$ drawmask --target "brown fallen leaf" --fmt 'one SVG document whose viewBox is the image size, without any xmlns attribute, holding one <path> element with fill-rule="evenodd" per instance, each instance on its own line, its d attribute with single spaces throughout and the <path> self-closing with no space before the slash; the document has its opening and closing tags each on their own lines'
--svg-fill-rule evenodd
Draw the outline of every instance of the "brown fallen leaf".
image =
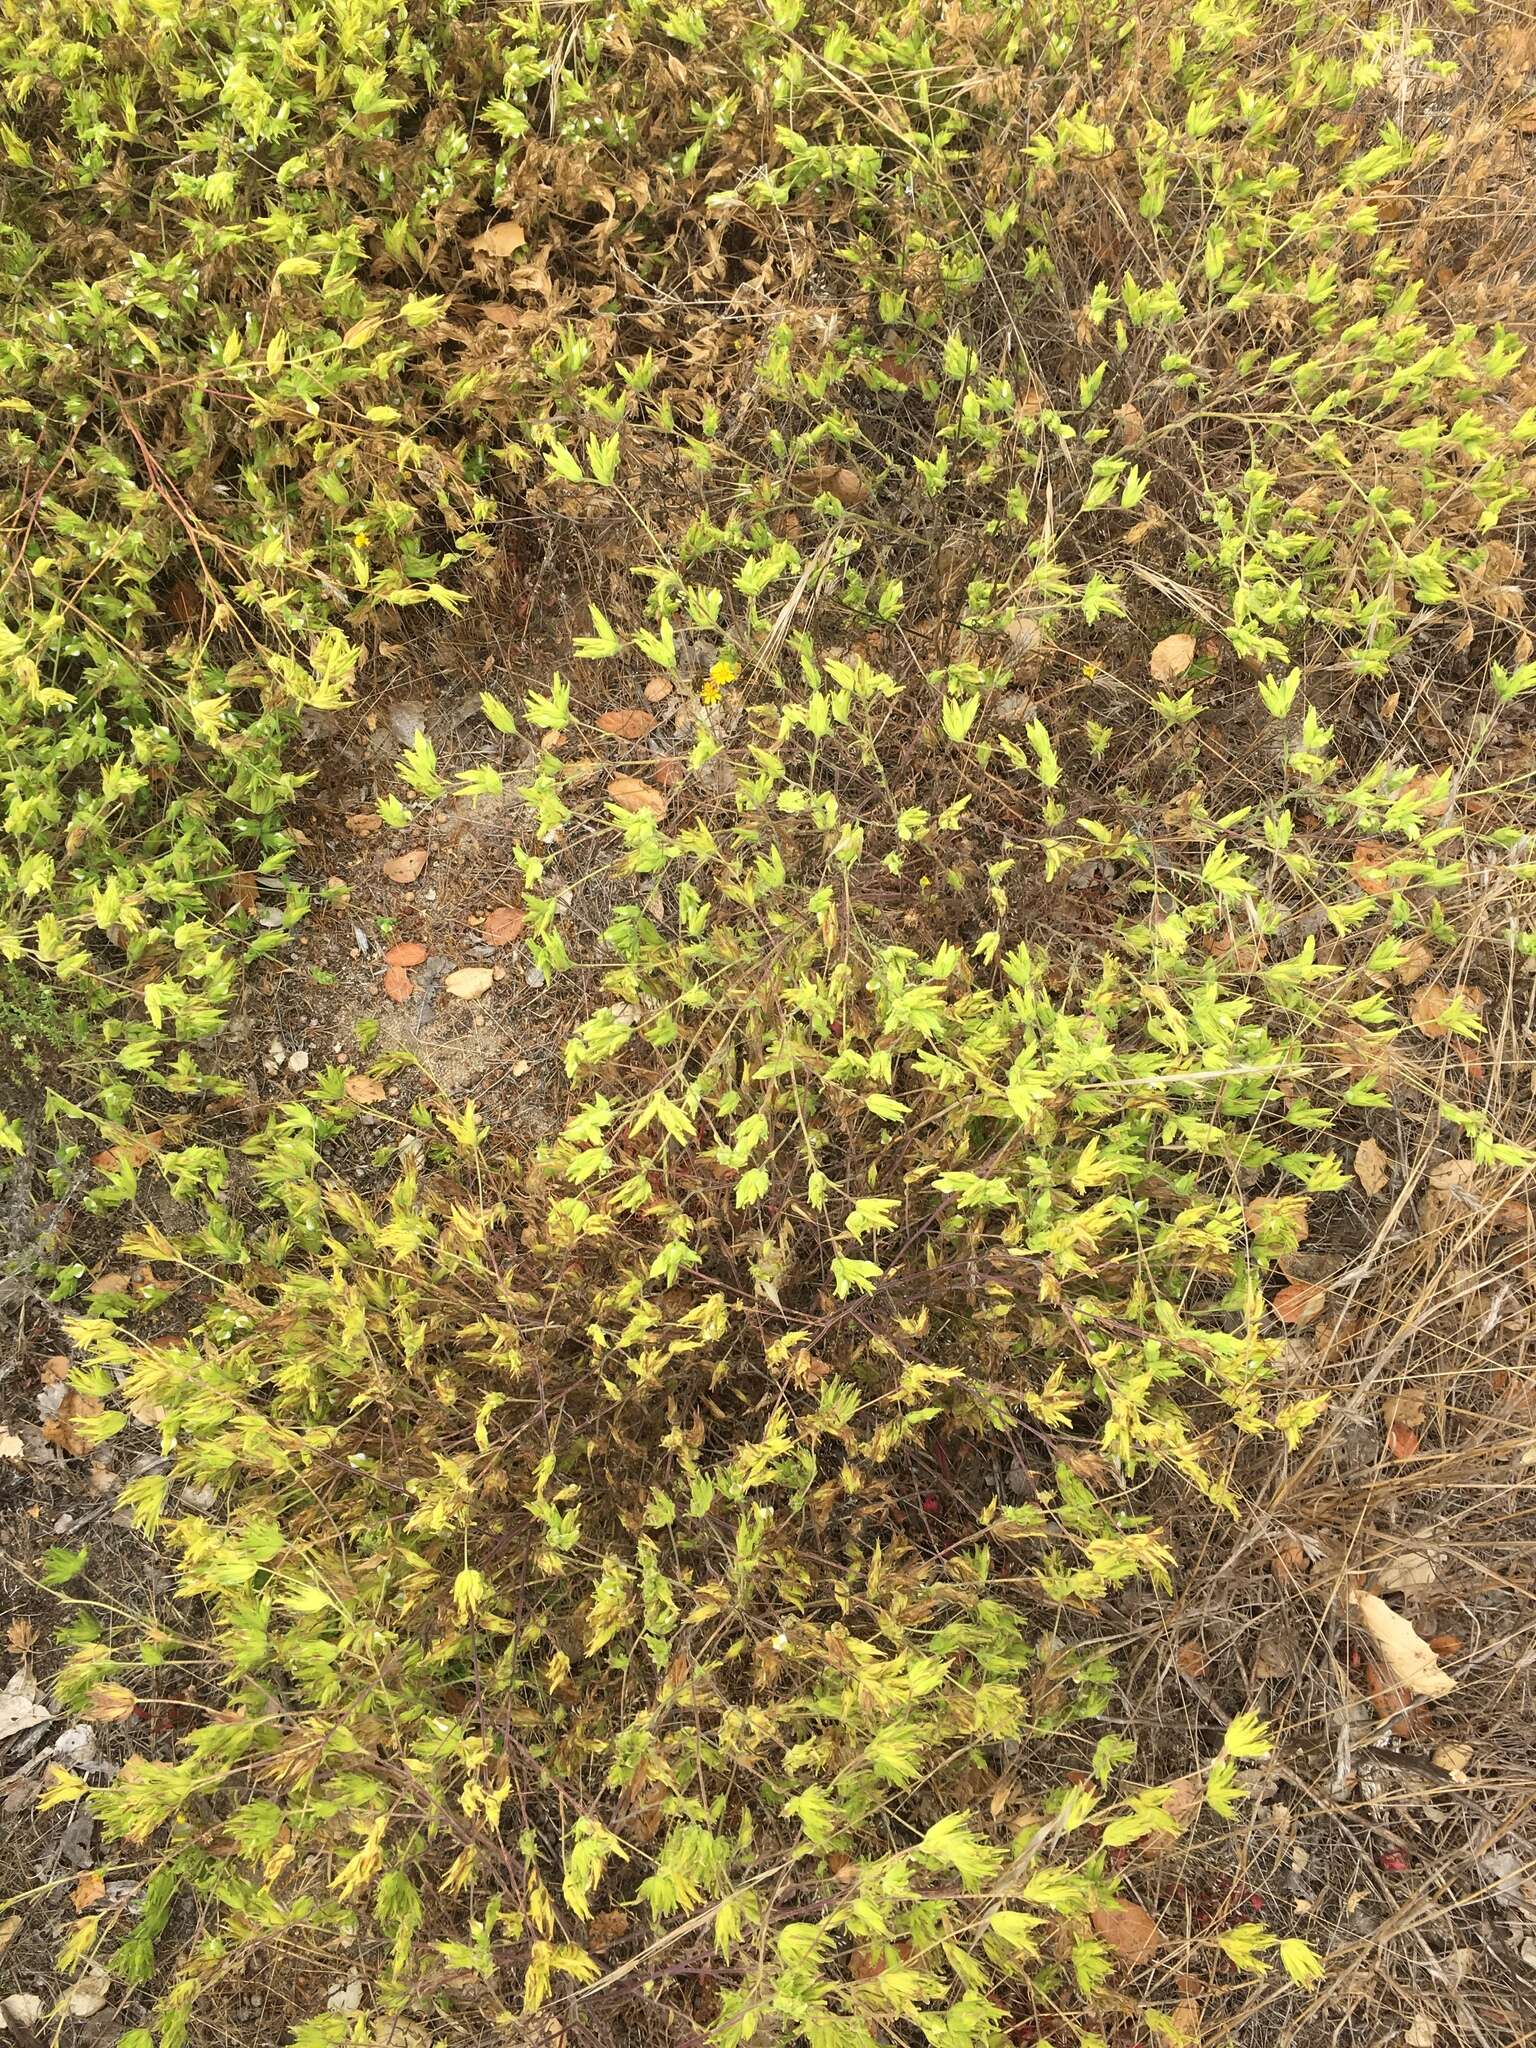
<svg viewBox="0 0 1536 2048">
<path fill-rule="evenodd" d="M 1297 1669 L 1296 1647 L 1289 1637 L 1276 1628 L 1267 1628 L 1260 1633 L 1254 1652 L 1249 1674 L 1255 1681 L 1286 1677 Z"/>
<path fill-rule="evenodd" d="M 382 863 L 382 872 L 386 879 L 399 884 L 408 884 L 417 880 L 427 864 L 428 850 L 418 846 Z"/>
<path fill-rule="evenodd" d="M 393 966 L 388 968 L 382 978 L 383 993 L 394 1003 L 404 1003 L 413 991 L 414 985 L 407 970 L 403 967 Z"/>
<path fill-rule="evenodd" d="M 0 1460 L 11 1462 L 19 1462 L 23 1460 L 25 1453 L 24 1439 L 14 1433 L 0 1428 Z"/>
<path fill-rule="evenodd" d="M 1137 1965 L 1149 1959 L 1160 1948 L 1162 1939 L 1156 1923 L 1144 1908 L 1131 1899 L 1094 1908 L 1091 1917 L 1095 1933 L 1128 1964 Z"/>
<path fill-rule="evenodd" d="M 630 775 L 619 775 L 607 783 L 607 794 L 617 806 L 635 813 L 648 812 L 659 821 L 665 816 L 668 806 L 667 799 L 663 792 L 652 785 Z"/>
<path fill-rule="evenodd" d="M 598 728 L 611 737 L 634 741 L 642 740 L 655 728 L 656 720 L 652 714 L 638 707 L 608 710 L 596 718 Z"/>
<path fill-rule="evenodd" d="M 1170 2016 L 1174 2030 L 1174 2039 L 1178 2044 L 1178 2048 L 1199 2048 L 1201 2033 L 1201 2008 L 1195 1997 L 1185 1996 L 1175 2005 Z"/>
<path fill-rule="evenodd" d="M 1529 1232 L 1533 1224 L 1533 1216 L 1529 1203 L 1510 1197 L 1496 1206 L 1488 1218 L 1491 1229 L 1502 1234 Z"/>
<path fill-rule="evenodd" d="M 344 1081 L 344 1092 L 348 1100 L 359 1105 L 370 1105 L 386 1099 L 388 1091 L 384 1084 L 371 1075 L 351 1075 Z"/>
<path fill-rule="evenodd" d="M 104 1404 L 101 1399 L 69 1389 L 58 1410 L 43 1422 L 42 1431 L 44 1439 L 72 1457 L 84 1455 L 91 1447 L 87 1434 L 77 1426 L 81 1421 L 98 1416 L 103 1412 Z"/>
<path fill-rule="evenodd" d="M 1192 634 L 1176 633 L 1166 637 L 1155 646 L 1149 659 L 1149 669 L 1152 679 L 1160 683 L 1166 683 L 1183 676 L 1193 662 L 1196 652 L 1196 643 Z"/>
<path fill-rule="evenodd" d="M 344 821 L 347 829 L 355 836 L 367 837 L 381 830 L 384 822 L 377 812 L 369 811 L 361 811 L 347 815 Z"/>
<path fill-rule="evenodd" d="M 1432 1762 L 1440 1769 L 1444 1770 L 1454 1781 L 1463 1783 L 1467 1781 L 1467 1773 L 1474 1756 L 1473 1746 L 1465 1743 L 1450 1742 L 1437 1746 L 1432 1754 Z"/>
<path fill-rule="evenodd" d="M 446 993 L 460 1000 L 474 1000 L 485 994 L 492 986 L 495 978 L 494 971 L 486 967 L 467 967 L 457 970 L 445 977 L 443 987 Z"/>
<path fill-rule="evenodd" d="M 418 942 L 407 942 L 401 941 L 389 947 L 383 956 L 387 966 L 409 968 L 423 964 L 428 956 L 426 947 Z"/>
<path fill-rule="evenodd" d="M 1395 885 L 1386 870 L 1392 861 L 1398 857 L 1398 851 L 1386 843 L 1378 840 L 1364 839 L 1355 844 L 1349 864 L 1351 875 L 1363 893 L 1378 898 L 1391 894 Z"/>
<path fill-rule="evenodd" d="M 1420 1446 L 1420 1433 L 1425 1421 L 1426 1399 L 1421 1391 L 1410 1389 L 1386 1398 L 1381 1405 L 1388 1451 L 1393 1458 L 1400 1461 L 1415 1456 Z"/>
<path fill-rule="evenodd" d="M 1356 1147 L 1353 1164 L 1356 1177 L 1366 1194 L 1374 1200 L 1383 1193 L 1390 1179 L 1390 1157 L 1375 1139 L 1367 1138 Z"/>
<path fill-rule="evenodd" d="M 526 232 L 520 223 L 510 220 L 496 223 L 468 243 L 472 251 L 497 259 L 511 257 L 527 246 Z"/>
<path fill-rule="evenodd" d="M 547 316 L 541 309 L 523 308 L 504 302 L 480 303 L 473 309 L 483 320 L 511 331 L 517 331 L 547 325 Z"/>
<path fill-rule="evenodd" d="M 672 684 L 670 678 L 663 676 L 653 678 L 646 683 L 643 694 L 648 702 L 655 703 L 663 702 L 672 691 Z"/>
<path fill-rule="evenodd" d="M 1424 939 L 1414 939 L 1405 946 L 1403 958 L 1395 970 L 1395 976 L 1399 984 L 1404 987 L 1412 986 L 1424 976 L 1434 964 L 1434 952 Z"/>
<path fill-rule="evenodd" d="M 1207 1660 L 1204 1651 L 1198 1642 L 1190 1640 L 1179 1645 L 1175 1654 L 1176 1666 L 1182 1674 L 1192 1679 L 1200 1678 L 1207 1668 Z"/>
<path fill-rule="evenodd" d="M 1428 1038 L 1443 1039 L 1451 1035 L 1449 1028 L 1440 1021 L 1446 1011 L 1459 999 L 1462 1007 L 1475 1015 L 1480 1015 L 1486 1000 L 1483 991 L 1474 985 L 1459 983 L 1449 989 L 1441 984 L 1432 984 L 1420 990 L 1411 1003 L 1409 1012 L 1412 1023 Z"/>
<path fill-rule="evenodd" d="M 1416 1697 L 1440 1698 L 1456 1689 L 1456 1680 L 1441 1669 L 1435 1651 L 1418 1635 L 1411 1623 L 1378 1596 L 1355 1591 L 1350 1601 L 1358 1618 L 1374 1640 L 1382 1664 L 1390 1681 Z"/>
<path fill-rule="evenodd" d="M 1288 1325 L 1300 1327 L 1315 1321 L 1322 1311 L 1327 1299 L 1327 1286 L 1323 1283 L 1312 1281 L 1295 1281 L 1280 1289 L 1270 1305 L 1277 1317 Z"/>
<path fill-rule="evenodd" d="M 846 509 L 858 508 L 867 503 L 870 496 L 869 487 L 857 469 L 846 465 L 823 464 L 796 473 L 793 480 L 796 488 L 812 496 L 829 493 Z"/>
<path fill-rule="evenodd" d="M 512 943 L 521 936 L 526 924 L 526 913 L 518 906 L 499 906 L 487 915 L 482 931 L 483 942 L 494 947 Z"/>
<path fill-rule="evenodd" d="M 1429 1706 L 1417 1701 L 1411 1690 L 1397 1683 L 1374 1657 L 1367 1655 L 1362 1659 L 1366 1691 L 1379 1719 L 1393 1721 L 1398 1734 L 1427 1735 L 1434 1724 Z"/>
<path fill-rule="evenodd" d="M 106 1887 L 103 1877 L 96 1871 L 85 1871 L 71 1890 L 71 1900 L 76 1912 L 85 1912 L 106 1896 Z"/>
<path fill-rule="evenodd" d="M 92 1165 L 106 1172 L 115 1171 L 119 1166 L 126 1165 L 136 1168 L 144 1164 L 160 1150 L 167 1135 L 163 1130 L 149 1132 L 136 1139 L 128 1140 L 107 1148 L 92 1157 Z"/>
</svg>

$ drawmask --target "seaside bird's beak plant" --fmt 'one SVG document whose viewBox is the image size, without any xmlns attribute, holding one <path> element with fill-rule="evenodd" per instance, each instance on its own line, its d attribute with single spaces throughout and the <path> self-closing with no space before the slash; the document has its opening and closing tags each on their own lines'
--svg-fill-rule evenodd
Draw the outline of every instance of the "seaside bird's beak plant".
<svg viewBox="0 0 1536 2048">
<path fill-rule="evenodd" d="M 1225 1913 L 1164 1952 L 1136 1894 L 1162 1847 L 1239 1823 L 1271 1738 L 1249 1703 L 1218 1717 L 1175 1771 L 1109 1723 L 1123 1602 L 1173 1585 L 1172 1502 L 1234 1516 L 1244 1450 L 1295 1448 L 1328 1401 L 1273 1320 L 1273 1277 L 1350 1179 L 1340 1148 L 1401 1088 L 1486 1166 L 1530 1165 L 1449 1071 L 1411 1058 L 1405 963 L 1449 957 L 1473 868 L 1528 886 L 1519 834 L 1453 795 L 1500 785 L 1536 681 L 1510 532 L 1529 512 L 1536 397 L 1518 339 L 1423 281 L 1450 153 L 1430 116 L 1456 74 L 1445 23 L 1229 6 L 696 4 L 594 8 L 49 0 L 0 8 L 0 125 L 15 202 L 0 230 L 0 480 L 10 559 L 0 615 L 0 992 L 31 1090 L 0 1136 L 139 1265 L 96 1293 L 65 1248 L 52 1266 L 90 1443 L 151 1420 L 160 1442 L 121 1502 L 174 1562 L 180 1603 L 147 1627 L 96 1595 L 89 1544 L 50 1553 L 68 1655 L 53 1683 L 65 1709 L 123 1723 L 173 1675 L 203 1709 L 172 1755 L 131 1755 L 106 1783 L 53 1767 L 46 1802 L 83 1801 L 144 1885 L 76 1917 L 60 1965 L 101 1964 L 132 2004 L 119 2048 L 183 2048 L 259 1978 L 294 2048 L 599 2037 L 641 2002 L 681 2039 L 836 2047 L 1195 2040 L 1186 1980 L 1300 1999 L 1324 1966 L 1295 1928 Z M 581 588 L 531 676 L 487 684 L 466 767 L 421 732 L 382 778 L 369 828 L 403 832 L 490 800 L 513 810 L 526 964 L 568 999 L 548 1128 L 510 1155 L 484 1104 L 422 1092 L 390 1114 L 338 1064 L 279 1107 L 255 1105 L 219 1044 L 242 973 L 278 963 L 324 896 L 293 820 L 303 743 L 378 685 L 414 621 L 493 619 L 514 559 Z M 1458 705 L 1458 767 L 1424 766 L 1366 705 L 1431 656 Z M 605 711 L 668 702 L 672 751 L 644 776 L 595 774 Z M 1478 1005 L 1458 988 L 1434 1014 L 1439 1039 L 1476 1046 Z"/>
</svg>

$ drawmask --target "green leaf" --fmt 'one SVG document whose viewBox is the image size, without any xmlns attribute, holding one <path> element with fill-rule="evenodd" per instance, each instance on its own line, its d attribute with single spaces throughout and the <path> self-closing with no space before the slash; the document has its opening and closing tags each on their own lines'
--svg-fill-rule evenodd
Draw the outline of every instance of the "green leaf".
<svg viewBox="0 0 1536 2048">
<path fill-rule="evenodd" d="M 589 610 L 594 630 L 592 635 L 575 638 L 572 651 L 576 658 L 584 660 L 597 660 L 609 658 L 622 652 L 624 641 L 595 603 L 589 603 Z"/>
</svg>

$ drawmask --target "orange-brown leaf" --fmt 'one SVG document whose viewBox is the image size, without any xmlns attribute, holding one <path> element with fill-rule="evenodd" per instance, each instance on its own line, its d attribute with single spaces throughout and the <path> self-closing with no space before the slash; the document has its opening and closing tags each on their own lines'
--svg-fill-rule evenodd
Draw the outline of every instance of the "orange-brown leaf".
<svg viewBox="0 0 1536 2048">
<path fill-rule="evenodd" d="M 486 944 L 494 947 L 512 943 L 520 937 L 526 924 L 526 913 L 518 906 L 499 906 L 488 914 L 483 927 L 482 936 Z"/>
<path fill-rule="evenodd" d="M 1390 1157 L 1375 1139 L 1367 1138 L 1357 1146 L 1354 1157 L 1354 1169 L 1356 1177 L 1364 1191 L 1370 1198 L 1375 1199 L 1383 1193 L 1390 1179 Z"/>
<path fill-rule="evenodd" d="M 1162 1939 L 1157 1924 L 1146 1910 L 1131 1899 L 1094 1908 L 1091 1918 L 1095 1933 L 1126 1962 L 1134 1966 L 1146 1961 L 1160 1949 Z"/>
<path fill-rule="evenodd" d="M 426 946 L 414 941 L 403 941 L 390 946 L 383 956 L 387 966 L 407 968 L 422 965 L 428 957 Z"/>
<path fill-rule="evenodd" d="M 652 714 L 638 707 L 611 709 L 600 714 L 596 721 L 598 728 L 610 737 L 633 741 L 643 740 L 654 728 L 656 720 Z"/>
<path fill-rule="evenodd" d="M 1196 644 L 1194 637 L 1186 633 L 1176 633 L 1166 637 L 1157 644 L 1150 657 L 1149 668 L 1152 679 L 1160 683 L 1167 683 L 1183 676 L 1195 658 Z"/>
<path fill-rule="evenodd" d="M 382 863 L 382 872 L 386 879 L 399 884 L 408 884 L 418 880 L 427 863 L 428 853 L 426 848 L 418 846 Z"/>
<path fill-rule="evenodd" d="M 1293 1327 L 1302 1327 L 1315 1320 L 1321 1314 L 1327 1298 L 1327 1287 L 1324 1283 L 1308 1281 L 1293 1281 L 1278 1291 L 1271 1304 L 1274 1312 L 1281 1321 Z"/>
<path fill-rule="evenodd" d="M 619 775 L 607 784 L 607 793 L 613 802 L 621 808 L 637 813 L 649 813 L 659 821 L 665 816 L 669 803 L 664 793 L 653 785 L 629 775 Z"/>
<path fill-rule="evenodd" d="M 1410 1004 L 1410 1020 L 1427 1038 L 1440 1039 L 1450 1036 L 1450 1029 L 1441 1022 L 1444 1012 L 1459 998 L 1463 1008 L 1475 1014 L 1481 1013 L 1485 999 L 1482 990 L 1470 984 L 1457 984 L 1452 989 L 1436 983 L 1421 989 Z"/>
</svg>

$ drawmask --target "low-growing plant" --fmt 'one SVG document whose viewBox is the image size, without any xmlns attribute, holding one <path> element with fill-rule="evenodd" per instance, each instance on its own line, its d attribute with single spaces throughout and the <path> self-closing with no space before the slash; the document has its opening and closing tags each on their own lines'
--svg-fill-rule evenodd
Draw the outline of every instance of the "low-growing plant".
<svg viewBox="0 0 1536 2048">
<path fill-rule="evenodd" d="M 201 2040 L 248 1973 L 276 1974 L 293 2048 L 622 2020 L 635 1999 L 711 2041 L 925 2042 L 1191 2040 L 1169 1957 L 1126 1985 L 1124 1858 L 1233 1819 L 1268 1737 L 1246 1711 L 1166 1775 L 1100 1724 L 1114 1687 L 1104 1614 L 1134 1579 L 1166 1589 L 1178 1562 L 1159 1504 L 1182 1496 L 1230 1515 L 1242 1445 L 1295 1446 L 1328 1398 L 1280 1347 L 1272 1280 L 1350 1181 L 1342 1150 L 1394 1096 L 1461 1133 L 1482 1166 L 1531 1164 L 1412 1027 L 1476 1058 L 1480 999 L 1457 984 L 1417 1013 L 1406 990 L 1452 950 L 1476 871 L 1520 892 L 1531 870 L 1489 792 L 1523 782 L 1533 664 L 1518 555 L 1536 421 L 1523 345 L 1434 243 L 1509 167 L 1455 138 L 1455 9 L 1443 21 L 1245 8 L 762 6 L 475 9 L 354 0 L 312 14 L 49 0 L 0 17 L 7 159 L 0 465 L 7 535 L 0 945 L 8 1030 L 49 1073 L 57 1194 L 99 1134 L 88 1214 L 123 1219 L 119 1273 L 71 1323 L 82 1442 L 158 1422 L 163 1462 L 124 1489 L 141 1528 L 175 1557 L 187 1636 L 127 1629 L 92 1599 L 88 1550 L 61 1544 L 45 1574 L 72 1608 L 59 1699 L 110 1723 L 184 1665 L 203 1713 L 173 1762 L 135 1756 L 104 1786 L 55 1776 L 151 1873 L 131 1905 L 80 1913 L 62 1963 L 99 1959 L 145 2003 L 122 2048 Z M 371 827 L 402 831 L 483 800 L 513 806 L 526 961 L 570 997 L 559 1110 L 514 1159 L 481 1105 L 420 1096 L 386 1127 L 340 1066 L 278 1108 L 244 1101 L 217 1042 L 243 967 L 277 952 L 323 894 L 296 869 L 297 740 L 373 684 L 409 611 L 471 616 L 542 554 L 575 598 L 520 675 L 487 664 L 471 761 L 418 731 L 380 775 Z M 1323 1966 L 1293 1929 L 1228 1918 L 1196 1942 L 1212 1981 L 1311 1984 Z M 668 703 L 669 745 L 599 781 L 597 749 Z M 1456 730 L 1400 719 L 1430 663 Z M 192 1210 L 183 1228 L 129 1213 L 149 1182 Z M 335 1170 L 384 1129 L 368 1197 Z M 570 903 L 594 873 L 606 907 L 583 931 Z"/>
</svg>

